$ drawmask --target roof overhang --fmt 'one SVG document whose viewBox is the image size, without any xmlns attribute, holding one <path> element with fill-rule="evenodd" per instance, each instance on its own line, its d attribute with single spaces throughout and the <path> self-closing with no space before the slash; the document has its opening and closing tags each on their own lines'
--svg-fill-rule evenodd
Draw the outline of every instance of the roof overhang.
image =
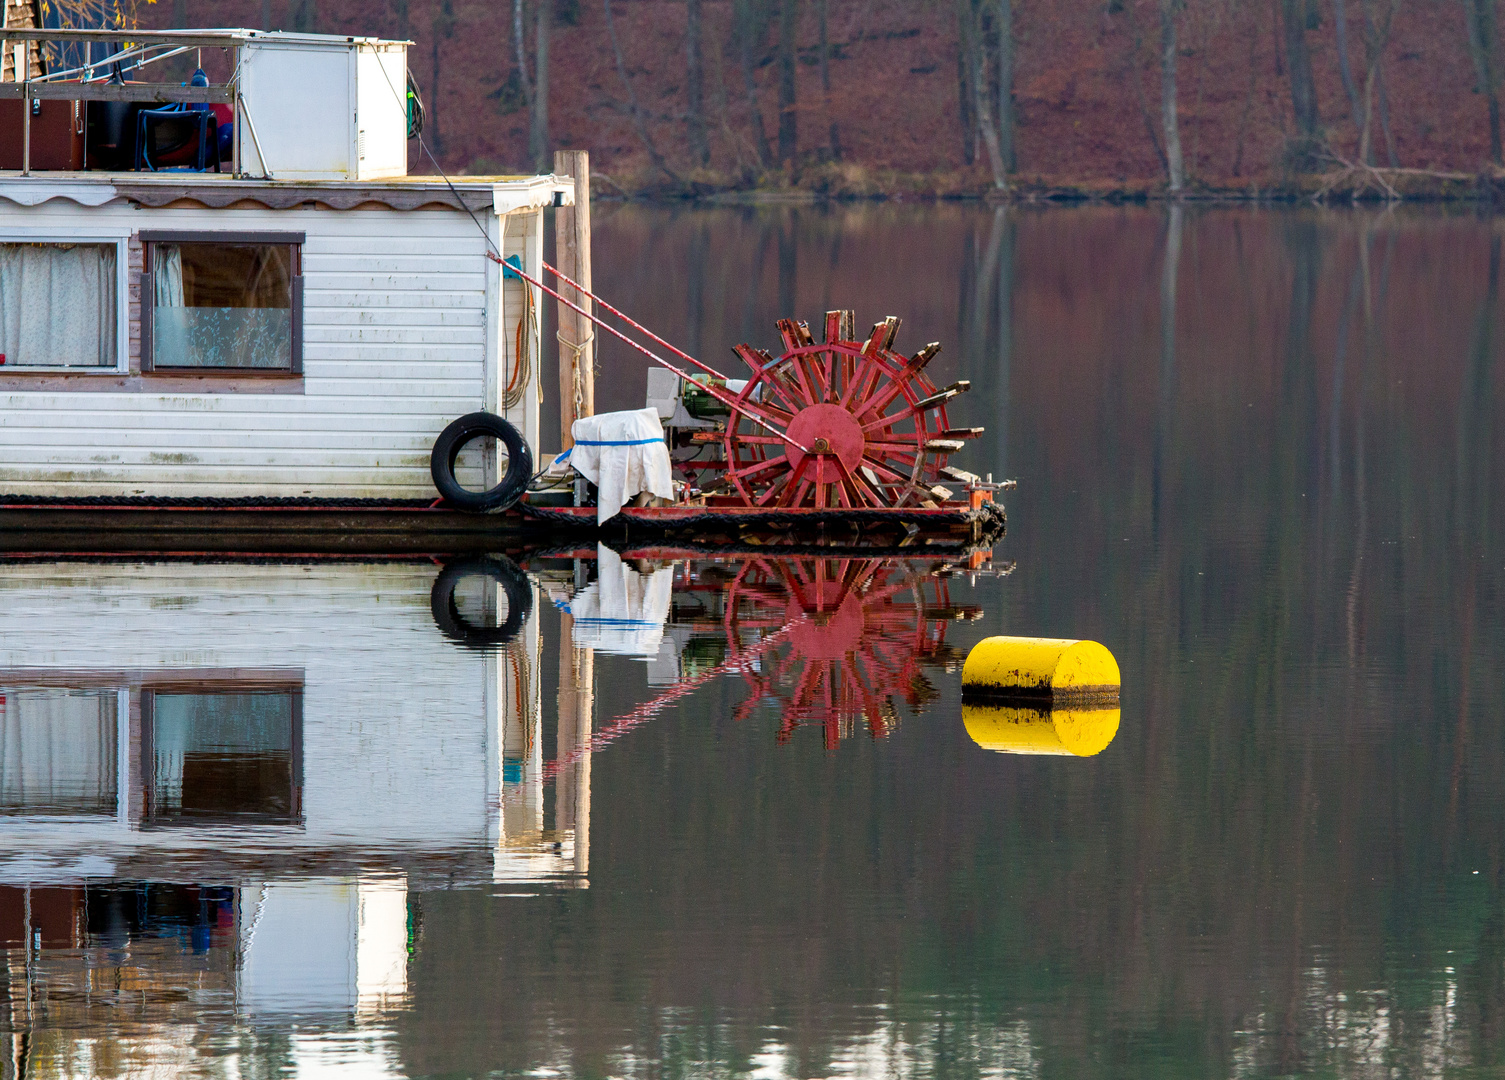
<svg viewBox="0 0 1505 1080">
<path fill-rule="evenodd" d="M 98 173 L 0 174 L 0 198 L 21 206 L 35 206 L 58 198 L 91 208 L 122 199 L 150 209 L 192 203 L 213 210 L 253 204 L 274 210 L 310 206 L 338 210 L 377 207 L 398 210 L 445 208 L 473 212 L 491 210 L 498 215 L 574 204 L 573 180 L 554 176 L 464 177 L 412 176 L 376 181 L 286 181 L 242 179 L 214 174 L 156 174 L 134 173 Z"/>
</svg>

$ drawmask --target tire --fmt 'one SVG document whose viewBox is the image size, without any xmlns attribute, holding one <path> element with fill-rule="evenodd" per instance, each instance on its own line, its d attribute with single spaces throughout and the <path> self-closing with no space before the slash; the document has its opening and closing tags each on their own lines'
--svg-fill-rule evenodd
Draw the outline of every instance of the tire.
<svg viewBox="0 0 1505 1080">
<path fill-rule="evenodd" d="M 435 442 L 431 456 L 431 473 L 435 487 L 446 502 L 460 509 L 478 512 L 505 510 L 520 499 L 532 475 L 533 467 L 531 452 L 516 428 L 503 418 L 484 411 L 465 415 L 448 425 Z M 506 446 L 508 456 L 507 471 L 497 485 L 486 492 L 473 492 L 460 485 L 455 476 L 456 459 L 464 446 L 475 439 L 489 436 L 496 437 Z"/>
<path fill-rule="evenodd" d="M 431 591 L 431 612 L 438 629 L 449 640 L 470 648 L 493 649 L 507 644 L 518 634 L 532 609 L 533 591 L 529 579 L 511 560 L 499 555 L 463 559 L 447 564 L 437 577 Z M 501 585 L 507 601 L 507 616 L 498 627 L 476 626 L 466 621 L 459 611 L 455 599 L 456 588 L 464 578 L 479 575 Z"/>
</svg>

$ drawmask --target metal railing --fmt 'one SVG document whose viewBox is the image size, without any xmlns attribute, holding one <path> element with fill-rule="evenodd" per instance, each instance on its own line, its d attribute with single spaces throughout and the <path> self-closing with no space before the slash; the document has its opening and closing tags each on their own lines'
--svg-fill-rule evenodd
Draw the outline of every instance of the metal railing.
<svg viewBox="0 0 1505 1080">
<path fill-rule="evenodd" d="M 19 81 L 0 82 L 0 100 L 22 100 L 22 175 L 31 174 L 31 122 L 33 101 L 118 101 L 144 103 L 227 104 L 232 109 L 231 175 L 241 176 L 241 122 L 246 113 L 240 90 L 241 47 L 272 35 L 250 30 L 167 31 L 0 28 L 0 50 L 15 50 L 14 70 L 27 76 Z M 227 83 L 196 87 L 179 83 L 110 82 L 123 64 L 135 70 L 204 48 L 234 50 L 232 73 Z M 37 77 L 31 77 L 32 50 L 46 43 L 84 45 L 87 58 L 84 63 Z M 118 50 L 97 61 L 92 58 L 94 43 L 119 45 Z M 266 161 L 253 127 L 246 125 L 259 160 Z"/>
</svg>

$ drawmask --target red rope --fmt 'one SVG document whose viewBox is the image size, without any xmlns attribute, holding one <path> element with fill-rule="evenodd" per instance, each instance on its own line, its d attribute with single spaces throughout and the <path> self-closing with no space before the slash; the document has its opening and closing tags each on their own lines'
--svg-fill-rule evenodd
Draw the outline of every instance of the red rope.
<svg viewBox="0 0 1505 1080">
<path fill-rule="evenodd" d="M 638 342 L 633 340 L 616 328 L 606 323 L 537 279 L 529 275 L 514 263 L 508 263 L 495 253 L 487 250 L 487 257 L 504 266 L 509 271 L 548 294 L 652 360 L 687 381 L 693 381 L 692 377 Z M 733 411 L 742 414 L 808 455 L 812 451 L 780 430 L 748 408 L 745 403 L 727 395 L 711 383 L 698 384 Z M 716 378 L 723 378 L 720 373 L 699 361 L 679 353 Z"/>
</svg>

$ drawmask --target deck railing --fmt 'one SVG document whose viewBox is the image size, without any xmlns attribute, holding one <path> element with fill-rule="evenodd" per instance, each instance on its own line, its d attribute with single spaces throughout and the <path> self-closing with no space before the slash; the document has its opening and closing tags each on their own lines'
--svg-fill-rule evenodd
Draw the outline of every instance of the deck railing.
<svg viewBox="0 0 1505 1080">
<path fill-rule="evenodd" d="M 269 35 L 247 30 L 168 31 L 0 28 L 0 50 L 15 50 L 15 69 L 29 76 L 19 81 L 0 82 L 0 100 L 22 100 L 22 175 L 31 173 L 31 102 L 41 100 L 228 104 L 232 109 L 233 126 L 231 175 L 241 175 L 241 120 L 246 115 L 240 91 L 241 47 Z M 234 50 L 231 79 L 223 84 L 192 86 L 179 83 L 109 82 L 118 64 L 137 69 L 205 48 Z M 47 42 L 85 46 L 86 62 L 37 77 L 31 77 L 32 50 Z M 97 61 L 91 57 L 94 43 L 118 45 L 120 49 Z M 246 127 L 260 160 L 265 160 L 252 124 Z"/>
</svg>

